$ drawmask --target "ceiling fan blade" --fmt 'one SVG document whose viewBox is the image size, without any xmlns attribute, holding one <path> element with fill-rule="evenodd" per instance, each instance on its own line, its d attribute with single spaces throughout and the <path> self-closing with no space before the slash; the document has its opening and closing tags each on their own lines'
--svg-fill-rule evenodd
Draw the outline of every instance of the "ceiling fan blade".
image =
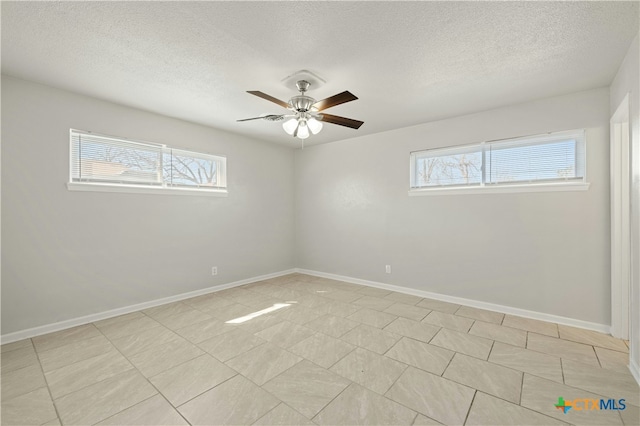
<svg viewBox="0 0 640 426">
<path fill-rule="evenodd" d="M 285 108 L 289 108 L 289 104 L 285 102 L 259 91 L 247 91 L 247 93 L 254 95 L 259 97 L 277 104 Z"/>
<path fill-rule="evenodd" d="M 242 119 L 236 120 L 237 122 L 241 122 L 255 120 L 262 119 L 270 121 L 279 121 L 283 119 L 284 119 L 284 115 L 266 115 L 264 116 L 257 117 Z"/>
<path fill-rule="evenodd" d="M 341 104 L 359 99 L 357 97 L 348 91 L 343 92 L 335 95 L 320 101 L 316 102 L 313 106 L 319 111 Z"/>
<path fill-rule="evenodd" d="M 343 126 L 348 127 L 355 129 L 359 129 L 364 122 L 362 121 L 347 118 L 328 114 L 321 114 L 316 118 L 321 121 L 329 123 Z"/>
</svg>

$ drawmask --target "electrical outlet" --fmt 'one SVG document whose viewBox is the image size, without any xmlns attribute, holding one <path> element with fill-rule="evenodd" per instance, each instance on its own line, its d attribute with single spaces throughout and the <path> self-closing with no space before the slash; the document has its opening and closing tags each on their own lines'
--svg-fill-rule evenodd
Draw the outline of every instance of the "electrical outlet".
<svg viewBox="0 0 640 426">
<path fill-rule="evenodd" d="M 211 272 L 212 276 L 216 276 L 218 272 L 218 271 L 216 266 L 214 266 L 213 268 L 212 266 Z"/>
<path fill-rule="evenodd" d="M 391 274 L 391 265 L 386 265 L 385 268 L 385 270 L 387 274 Z"/>
</svg>

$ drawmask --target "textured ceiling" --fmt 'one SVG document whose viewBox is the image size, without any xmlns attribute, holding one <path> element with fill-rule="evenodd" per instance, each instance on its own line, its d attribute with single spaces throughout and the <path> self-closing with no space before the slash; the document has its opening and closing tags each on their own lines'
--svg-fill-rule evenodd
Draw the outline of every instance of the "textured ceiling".
<svg viewBox="0 0 640 426">
<path fill-rule="evenodd" d="M 8 74 L 147 110 L 294 147 L 300 144 L 284 133 L 280 124 L 261 120 L 237 124 L 236 119 L 285 111 L 276 105 L 244 92 L 256 89 L 286 101 L 296 93 L 294 87 L 285 87 L 280 81 L 297 70 L 309 69 L 327 81 L 325 85 L 308 93 L 318 100 L 348 89 L 361 99 L 332 108 L 326 112 L 365 121 L 359 131 L 327 124 L 321 134 L 309 138 L 306 144 L 323 143 L 379 132 L 524 101 L 609 85 L 638 29 L 639 2 L 9 2 L 2 1 L 2 72 Z"/>
</svg>

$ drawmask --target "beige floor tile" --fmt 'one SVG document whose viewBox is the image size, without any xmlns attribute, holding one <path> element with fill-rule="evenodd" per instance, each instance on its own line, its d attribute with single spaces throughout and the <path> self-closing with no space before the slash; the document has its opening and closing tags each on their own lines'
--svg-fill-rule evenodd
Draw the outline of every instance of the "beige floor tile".
<svg viewBox="0 0 640 426">
<path fill-rule="evenodd" d="M 394 302 L 381 297 L 363 296 L 358 299 L 352 302 L 354 305 L 362 307 L 379 311 L 383 311 L 389 307 L 394 304 Z"/>
<path fill-rule="evenodd" d="M 272 307 L 274 304 L 282 303 L 281 299 L 254 292 L 250 292 L 250 294 L 234 299 L 235 302 L 254 308 L 256 310 L 260 310 Z"/>
<path fill-rule="evenodd" d="M 251 424 L 266 414 L 281 402 L 273 396 L 242 376 L 238 375 L 231 379 L 195 398 L 178 408 L 179 412 L 193 425 L 244 425 Z"/>
<path fill-rule="evenodd" d="M 321 333 L 318 333 L 308 338 L 289 348 L 289 351 L 307 359 L 325 368 L 329 368 L 353 350 L 356 349 L 354 345 Z"/>
<path fill-rule="evenodd" d="M 336 300 L 345 303 L 350 303 L 362 297 L 362 294 L 350 291 L 338 290 L 333 291 L 328 291 L 325 293 L 318 294 L 324 297 L 332 300 Z"/>
<path fill-rule="evenodd" d="M 47 389 L 44 387 L 11 399 L 3 399 L 1 405 L 2 425 L 40 425 L 48 422 L 57 419 L 57 415 L 54 406 Z"/>
<path fill-rule="evenodd" d="M 562 359 L 562 365 L 565 384 L 616 399 L 625 399 L 629 403 L 638 406 L 640 405 L 640 388 L 630 372 L 621 372 L 592 367 L 588 365 L 570 360 Z"/>
<path fill-rule="evenodd" d="M 525 373 L 523 384 L 521 402 L 521 406 L 528 408 L 543 414 L 572 424 L 587 425 L 621 425 L 622 423 L 620 416 L 616 411 L 606 410 L 576 410 L 570 409 L 568 413 L 564 413 L 555 407 L 559 397 L 563 397 L 565 401 L 572 401 L 575 399 L 583 399 L 587 398 L 596 399 L 602 398 L 602 396 L 534 376 Z"/>
<path fill-rule="evenodd" d="M 362 324 L 358 326 L 341 337 L 341 339 L 356 346 L 358 346 L 370 350 L 379 354 L 383 354 L 393 346 L 393 345 L 402 337 L 377 328 Z"/>
<path fill-rule="evenodd" d="M 425 342 L 429 342 L 438 332 L 441 328 L 436 326 L 403 318 L 398 318 L 384 328 L 385 331 L 408 337 Z"/>
<path fill-rule="evenodd" d="M 511 425 L 515 426 L 526 425 L 564 425 L 568 423 L 563 422 L 522 407 L 508 402 L 481 392 L 477 392 L 467 419 L 465 425 Z"/>
<path fill-rule="evenodd" d="M 628 352 L 628 348 L 622 339 L 615 338 L 610 335 L 593 331 L 562 325 L 558 325 L 559 329 L 560 338 L 563 339 L 586 344 L 623 352 Z"/>
<path fill-rule="evenodd" d="M 114 347 L 108 339 L 101 335 L 91 338 L 82 340 L 50 350 L 40 352 L 38 356 L 43 369 L 46 372 L 66 366 L 114 350 Z"/>
<path fill-rule="evenodd" d="M 62 425 L 59 419 L 57 418 L 54 419 L 48 422 L 43 424 L 43 426 L 60 426 Z"/>
<path fill-rule="evenodd" d="M 382 298 L 392 293 L 391 292 L 391 291 L 373 287 L 363 286 L 364 287 L 356 291 L 363 295 Z"/>
<path fill-rule="evenodd" d="M 446 313 L 439 312 L 434 310 L 423 319 L 422 322 L 441 327 L 447 328 L 455 331 L 468 332 L 474 321 L 474 320 Z"/>
<path fill-rule="evenodd" d="M 134 368 L 128 360 L 115 350 L 109 352 L 54 370 L 45 373 L 46 379 L 53 398 L 56 399 L 73 392 L 96 383 L 115 376 L 126 371 L 130 371 Z"/>
<path fill-rule="evenodd" d="M 142 311 L 136 311 L 125 314 L 116 316 L 102 320 L 96 321 L 92 323 L 98 328 L 98 329 L 109 326 L 119 323 L 126 323 L 137 319 L 147 317 Z"/>
<path fill-rule="evenodd" d="M 353 383 L 328 405 L 313 419 L 317 424 L 324 425 L 411 425 L 416 416 L 415 412 L 395 402 L 354 383 Z"/>
<path fill-rule="evenodd" d="M 258 420 L 252 425 L 261 425 L 265 426 L 280 425 L 296 426 L 301 425 L 316 425 L 314 423 L 296 411 L 285 404 L 281 403 Z"/>
<path fill-rule="evenodd" d="M 4 373 L 24 368 L 33 365 L 38 364 L 38 359 L 35 351 L 33 347 L 26 347 L 14 350 L 2 354 L 0 358 L 0 370 Z"/>
<path fill-rule="evenodd" d="M 205 312 L 224 322 L 243 317 L 255 312 L 258 311 L 257 309 L 243 305 L 233 302 L 232 304 L 216 308 L 217 309 L 208 310 Z"/>
<path fill-rule="evenodd" d="M 361 348 L 357 348 L 334 365 L 330 370 L 379 394 L 384 394 L 408 366 L 404 364 L 396 361 L 389 358 Z"/>
<path fill-rule="evenodd" d="M 263 388 L 308 418 L 312 418 L 352 382 L 336 374 L 305 360 L 303 360 L 281 374 L 266 383 Z"/>
<path fill-rule="evenodd" d="M 219 335 L 199 343 L 198 346 L 219 360 L 224 362 L 245 352 L 257 346 L 264 344 L 266 341 L 254 335 L 239 329 L 233 329 L 230 331 Z"/>
<path fill-rule="evenodd" d="M 388 313 L 377 311 L 373 309 L 366 308 L 362 308 L 353 314 L 347 317 L 347 319 L 351 320 L 374 327 L 382 328 L 389 324 L 397 318 L 397 316 Z"/>
<path fill-rule="evenodd" d="M 168 328 L 175 331 L 175 330 L 207 320 L 212 318 L 212 316 L 198 310 L 191 308 L 190 309 L 170 316 L 157 318 L 156 320 Z"/>
<path fill-rule="evenodd" d="M 295 302 L 298 306 L 309 309 L 315 309 L 320 308 L 329 303 L 334 303 L 337 301 L 332 301 L 326 298 L 310 293 L 306 293 L 298 296 L 294 299 L 286 299 L 287 301 L 291 301 Z"/>
<path fill-rule="evenodd" d="M 96 326 L 108 339 L 113 340 L 122 337 L 142 332 L 157 327 L 161 327 L 160 323 L 145 315 L 133 318 L 129 320 L 121 320 L 116 322 L 103 324 L 99 326 L 96 322 Z"/>
<path fill-rule="evenodd" d="M 314 309 L 315 313 L 322 315 L 330 314 L 331 315 L 345 318 L 363 308 L 361 307 L 346 303 L 335 301 L 331 301 L 319 307 Z"/>
<path fill-rule="evenodd" d="M 248 333 L 254 334 L 280 323 L 284 320 L 283 319 L 274 315 L 270 314 L 265 314 L 244 322 L 236 324 L 225 324 L 225 325 L 234 327 L 242 330 Z"/>
<path fill-rule="evenodd" d="M 21 395 L 29 393 L 39 388 L 47 386 L 44 375 L 43 374 L 40 365 L 34 364 L 20 369 L 2 373 L 1 378 L 1 397 L 3 401 L 11 399 Z"/>
<path fill-rule="evenodd" d="M 181 336 L 193 343 L 197 344 L 206 340 L 217 336 L 232 330 L 234 326 L 230 324 L 226 324 L 222 321 L 214 318 L 211 318 L 204 321 L 200 322 L 181 328 L 175 330 L 176 334 Z"/>
<path fill-rule="evenodd" d="M 215 293 L 204 295 L 193 298 L 184 300 L 182 302 L 196 309 L 201 310 L 205 312 L 214 311 L 225 306 L 235 304 L 232 301 L 216 296 Z"/>
<path fill-rule="evenodd" d="M 621 416 L 624 425 L 629 426 L 636 426 L 640 424 L 640 408 L 631 404 L 627 404 L 625 410 L 619 412 Z"/>
<path fill-rule="evenodd" d="M 454 357 L 444 373 L 443 377 L 498 397 L 517 404 L 520 402 L 520 397 L 523 373 L 485 361 L 457 353 Z"/>
<path fill-rule="evenodd" d="M 288 348 L 313 335 L 317 332 L 309 328 L 286 321 L 283 321 L 275 325 L 259 332 L 254 334 L 257 336 L 274 344 L 283 348 Z"/>
<path fill-rule="evenodd" d="M 527 344 L 527 348 L 536 351 L 559 357 L 565 359 L 569 359 L 591 365 L 595 367 L 600 367 L 599 363 L 594 350 L 592 346 L 565 340 L 536 334 L 537 333 L 529 333 Z"/>
<path fill-rule="evenodd" d="M 183 339 L 172 331 L 164 327 L 155 327 L 150 329 L 112 340 L 111 343 L 121 352 L 127 357 L 129 357 L 138 353 L 172 342 L 179 341 L 183 341 Z"/>
<path fill-rule="evenodd" d="M 137 404 L 98 423 L 98 425 L 110 425 L 114 426 L 131 425 L 188 425 L 188 422 L 160 395 L 156 395 Z"/>
<path fill-rule="evenodd" d="M 141 375 L 134 371 L 127 371 L 109 379 L 102 381 L 56 400 L 56 408 L 64 425 L 84 425 L 97 423 L 145 400 L 158 393 Z"/>
<path fill-rule="evenodd" d="M 602 368 L 622 371 L 627 373 L 629 370 L 628 366 L 629 364 L 629 354 L 599 347 L 594 347 L 596 353 L 599 361 Z"/>
<path fill-rule="evenodd" d="M 194 308 L 187 304 L 181 301 L 176 302 L 153 307 L 142 311 L 143 313 L 152 318 L 157 320 L 169 317 L 174 315 L 193 310 Z"/>
<path fill-rule="evenodd" d="M 454 354 L 454 352 L 422 342 L 404 337 L 384 355 L 388 357 L 409 365 L 425 370 L 440 376 L 446 368 Z"/>
<path fill-rule="evenodd" d="M 273 294 L 271 293 L 281 288 L 280 286 L 264 281 L 255 282 L 241 286 L 240 288 L 248 290 L 269 296 Z"/>
<path fill-rule="evenodd" d="M 229 379 L 237 374 L 236 372 L 211 356 L 206 354 L 171 368 L 149 379 L 152 384 L 176 407 Z"/>
<path fill-rule="evenodd" d="M 418 415 L 414 421 L 413 425 L 415 426 L 422 425 L 429 426 L 436 425 L 440 425 L 443 423 L 437 422 L 437 421 L 425 416 L 421 414 L 418 414 Z"/>
<path fill-rule="evenodd" d="M 83 325 L 60 331 L 32 338 L 33 344 L 38 352 L 52 349 L 85 339 L 101 335 L 98 329 L 92 324 Z"/>
<path fill-rule="evenodd" d="M 444 348 L 481 359 L 486 360 L 488 357 L 494 342 L 491 340 L 460 332 L 443 328 L 442 328 L 434 338 L 430 342 L 430 344 Z"/>
<path fill-rule="evenodd" d="M 417 306 L 440 312 L 452 314 L 456 312 L 460 307 L 460 305 L 442 301 L 438 300 L 425 298 L 418 302 Z"/>
<path fill-rule="evenodd" d="M 561 365 L 559 357 L 549 355 L 526 349 L 501 343 L 502 342 L 496 342 L 493 347 L 489 360 L 490 362 L 514 369 L 523 372 L 558 382 L 563 384 L 563 378 Z"/>
<path fill-rule="evenodd" d="M 33 347 L 33 345 L 31 341 L 31 339 L 23 339 L 23 340 L 1 345 L 0 348 L 2 355 L 6 352 L 8 352 L 19 349 L 23 349 L 29 347 Z"/>
<path fill-rule="evenodd" d="M 226 364 L 243 375 L 258 385 L 262 385 L 271 379 L 294 365 L 302 360 L 302 358 L 288 352 L 270 343 L 265 343 L 246 352 L 226 362 Z"/>
<path fill-rule="evenodd" d="M 505 343 L 515 346 L 525 347 L 527 339 L 527 334 L 525 331 L 498 325 L 481 321 L 476 321 L 468 332 L 470 334 Z"/>
<path fill-rule="evenodd" d="M 419 296 L 415 296 L 410 294 L 406 294 L 397 292 L 392 292 L 384 297 L 386 299 L 401 303 L 412 305 L 414 306 L 424 299 Z"/>
<path fill-rule="evenodd" d="M 182 363 L 197 357 L 204 353 L 202 350 L 185 340 L 181 339 L 160 345 L 148 350 L 137 353 L 128 358 L 144 376 L 151 377 Z"/>
<path fill-rule="evenodd" d="M 503 319 L 505 315 L 501 313 L 486 310 L 467 306 L 461 306 L 455 313 L 456 315 L 464 317 L 482 321 L 490 323 L 501 324 Z"/>
<path fill-rule="evenodd" d="M 327 314 L 312 321 L 306 324 L 306 326 L 320 332 L 337 338 L 345 334 L 360 324 L 356 321 Z"/>
<path fill-rule="evenodd" d="M 559 337 L 557 324 L 548 322 L 531 319 L 512 315 L 506 315 L 503 321 L 502 325 L 505 326 L 523 330 L 554 337 Z"/>
<path fill-rule="evenodd" d="M 393 385 L 385 395 L 391 399 L 428 417 L 446 424 L 458 425 L 463 424 L 472 401 L 475 390 L 430 373 L 409 367 Z"/>
<path fill-rule="evenodd" d="M 215 292 L 217 296 L 225 298 L 233 301 L 239 303 L 235 300 L 245 296 L 254 294 L 255 293 L 240 287 L 232 287 Z"/>
<path fill-rule="evenodd" d="M 364 286 L 356 284 L 344 282 L 344 281 L 333 280 L 333 282 L 329 283 L 328 286 L 338 289 L 342 291 L 357 292 L 361 290 Z"/>
<path fill-rule="evenodd" d="M 303 325 L 323 315 L 315 310 L 310 309 L 296 305 L 291 305 L 291 306 L 284 308 L 273 313 L 273 316 L 278 318 L 292 322 L 299 325 Z"/>
<path fill-rule="evenodd" d="M 384 310 L 384 312 L 398 316 L 418 321 L 420 321 L 429 314 L 431 310 L 424 308 L 407 304 L 401 303 L 395 303 Z"/>
</svg>

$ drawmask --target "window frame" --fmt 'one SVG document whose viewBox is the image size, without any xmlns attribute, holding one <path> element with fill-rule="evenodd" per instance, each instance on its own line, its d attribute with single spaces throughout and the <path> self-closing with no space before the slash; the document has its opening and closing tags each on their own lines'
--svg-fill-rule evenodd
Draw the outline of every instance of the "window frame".
<svg viewBox="0 0 640 426">
<path fill-rule="evenodd" d="M 153 143 L 80 130 L 71 128 L 69 132 L 69 173 L 67 185 L 69 191 L 110 192 L 154 194 L 197 195 L 224 197 L 228 196 L 226 156 L 212 154 L 180 148 L 174 148 L 163 144 Z M 161 155 L 172 154 L 173 150 L 181 154 L 192 154 L 196 158 L 210 159 L 216 162 L 217 181 L 224 184 L 218 187 L 187 186 L 172 185 L 164 181 L 159 185 L 151 185 L 139 183 L 124 183 L 74 180 L 74 161 L 73 138 L 74 134 L 84 134 L 100 138 L 111 139 L 124 144 L 151 146 L 156 147 L 161 150 Z"/>
<path fill-rule="evenodd" d="M 586 134 L 585 128 L 572 130 L 485 141 L 478 143 L 453 146 L 414 151 L 410 152 L 409 159 L 409 196 L 420 196 L 458 194 L 509 193 L 528 192 L 582 191 L 589 190 L 590 184 L 587 180 L 587 157 Z M 576 157 L 581 156 L 583 172 L 581 178 L 544 180 L 524 182 L 520 181 L 513 183 L 490 183 L 486 182 L 487 147 L 493 144 L 500 145 L 512 143 L 514 147 L 518 146 L 537 145 L 547 142 L 569 138 L 576 138 Z M 429 186 L 416 187 L 416 164 L 419 154 L 426 154 L 442 153 L 439 155 L 453 155 L 466 153 L 464 152 L 480 152 L 482 156 L 481 184 Z M 422 157 L 432 157 L 436 155 L 423 155 Z"/>
</svg>

